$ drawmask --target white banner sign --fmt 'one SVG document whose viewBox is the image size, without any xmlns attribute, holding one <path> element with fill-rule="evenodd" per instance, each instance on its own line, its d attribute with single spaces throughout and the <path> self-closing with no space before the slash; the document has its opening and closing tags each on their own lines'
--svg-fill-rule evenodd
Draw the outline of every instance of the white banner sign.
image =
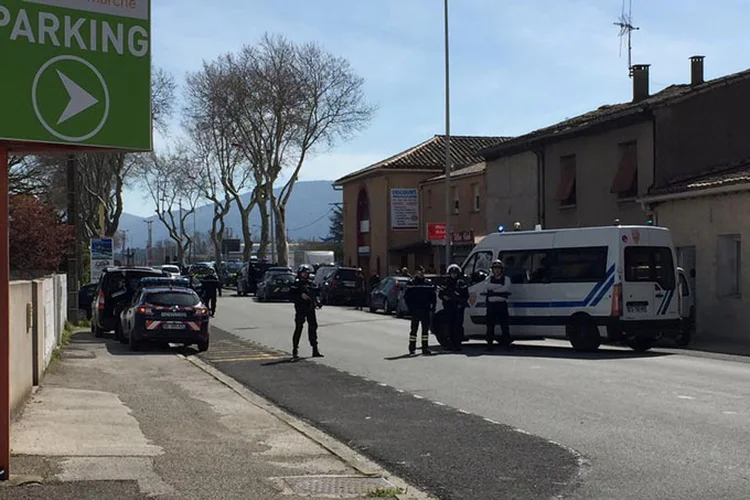
<svg viewBox="0 0 750 500">
<path fill-rule="evenodd" d="M 418 189 L 413 189 L 391 189 L 391 209 L 391 229 L 398 230 L 419 230 L 419 214 Z"/>
<path fill-rule="evenodd" d="M 92 238 L 90 244 L 90 269 L 91 283 L 97 283 L 102 275 L 102 271 L 107 267 L 114 266 L 114 250 L 112 238 Z"/>
</svg>

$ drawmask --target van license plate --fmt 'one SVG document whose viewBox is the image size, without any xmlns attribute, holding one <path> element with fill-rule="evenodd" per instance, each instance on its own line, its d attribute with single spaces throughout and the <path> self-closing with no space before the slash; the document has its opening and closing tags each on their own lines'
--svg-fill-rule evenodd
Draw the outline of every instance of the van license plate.
<svg viewBox="0 0 750 500">
<path fill-rule="evenodd" d="M 648 308 L 647 304 L 644 304 L 638 303 L 636 304 L 627 304 L 627 309 L 629 313 L 646 313 L 648 312 Z"/>
<path fill-rule="evenodd" d="M 186 325 L 184 323 L 178 322 L 166 322 L 164 325 L 164 329 L 167 330 L 180 330 L 185 329 Z"/>
</svg>

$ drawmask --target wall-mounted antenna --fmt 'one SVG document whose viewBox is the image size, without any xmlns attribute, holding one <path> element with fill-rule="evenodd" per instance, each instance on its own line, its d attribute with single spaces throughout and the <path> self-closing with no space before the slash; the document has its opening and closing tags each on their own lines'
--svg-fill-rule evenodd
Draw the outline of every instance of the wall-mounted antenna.
<svg viewBox="0 0 750 500">
<path fill-rule="evenodd" d="M 633 76 L 632 65 L 632 48 L 631 37 L 632 31 L 639 30 L 639 27 L 635 27 L 632 23 L 632 0 L 628 0 L 628 10 L 626 14 L 625 9 L 625 4 L 626 0 L 623 0 L 622 5 L 622 11 L 618 21 L 613 24 L 620 28 L 619 34 L 620 40 L 620 58 L 622 55 L 622 50 L 624 38 L 627 37 L 628 61 L 629 78 Z"/>
</svg>

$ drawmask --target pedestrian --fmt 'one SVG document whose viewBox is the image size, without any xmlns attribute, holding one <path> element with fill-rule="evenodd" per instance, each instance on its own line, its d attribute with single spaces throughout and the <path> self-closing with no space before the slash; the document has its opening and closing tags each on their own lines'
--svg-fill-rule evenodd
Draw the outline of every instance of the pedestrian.
<svg viewBox="0 0 750 500">
<path fill-rule="evenodd" d="M 356 272 L 355 279 L 355 291 L 354 295 L 355 307 L 356 310 L 363 310 L 365 304 L 366 292 L 366 279 L 362 269 L 358 268 Z"/>
<path fill-rule="evenodd" d="M 319 291 L 317 287 L 309 278 L 311 270 L 310 266 L 303 264 L 298 267 L 297 277 L 291 288 L 291 292 L 295 309 L 295 327 L 293 335 L 293 346 L 292 355 L 295 360 L 299 358 L 299 343 L 304 325 L 307 323 L 308 327 L 308 336 L 310 344 L 312 348 L 312 356 L 318 358 L 324 357 L 320 352 L 318 346 L 316 309 L 322 307 L 319 297 Z"/>
<path fill-rule="evenodd" d="M 204 302 L 209 310 L 212 317 L 215 316 L 217 305 L 217 295 L 222 296 L 222 285 L 216 272 L 212 270 L 200 278 L 201 290 Z"/>
<path fill-rule="evenodd" d="M 442 301 L 444 314 L 443 319 L 447 331 L 447 335 L 450 340 L 450 349 L 458 352 L 462 350 L 463 338 L 463 329 L 464 313 L 469 297 L 468 286 L 463 277 L 462 269 L 457 264 L 451 264 L 447 270 L 448 276 L 444 287 L 440 288 L 439 296 Z"/>
<path fill-rule="evenodd" d="M 481 294 L 486 297 L 486 324 L 487 328 L 486 333 L 487 350 L 493 350 L 493 345 L 495 338 L 495 326 L 499 324 L 502 332 L 502 344 L 506 350 L 510 350 L 512 341 L 509 328 L 509 318 L 508 299 L 511 295 L 510 290 L 510 279 L 504 273 L 504 266 L 502 260 L 494 260 L 491 265 L 491 274 L 485 281 L 485 292 Z"/>
<path fill-rule="evenodd" d="M 404 294 L 404 299 L 411 317 L 409 343 L 409 354 L 413 356 L 416 352 L 416 347 L 417 333 L 420 326 L 422 330 L 421 343 L 423 356 L 431 354 L 429 347 L 429 326 L 431 313 L 433 313 L 436 305 L 435 289 L 432 283 L 424 277 L 424 269 L 420 266 L 415 269 L 415 276 L 407 283 Z"/>
<path fill-rule="evenodd" d="M 400 271 L 401 276 L 408 278 L 411 278 L 411 276 L 407 267 L 403 267 Z"/>
</svg>

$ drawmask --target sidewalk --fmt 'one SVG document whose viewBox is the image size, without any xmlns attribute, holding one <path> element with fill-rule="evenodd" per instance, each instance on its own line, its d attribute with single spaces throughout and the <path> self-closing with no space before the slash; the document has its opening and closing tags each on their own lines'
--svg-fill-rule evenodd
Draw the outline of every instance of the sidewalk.
<svg viewBox="0 0 750 500">
<path fill-rule="evenodd" d="M 331 438 L 292 417 L 195 359 L 181 356 L 178 350 L 155 348 L 145 352 L 133 353 L 111 339 L 96 339 L 86 331 L 75 334 L 60 363 L 50 370 L 41 389 L 33 396 L 12 429 L 11 481 L 0 485 L 0 499 L 139 499 L 143 498 L 184 499 L 254 499 L 261 500 L 327 498 L 369 498 L 377 494 L 391 498 L 423 499 L 428 497 Z"/>
</svg>

